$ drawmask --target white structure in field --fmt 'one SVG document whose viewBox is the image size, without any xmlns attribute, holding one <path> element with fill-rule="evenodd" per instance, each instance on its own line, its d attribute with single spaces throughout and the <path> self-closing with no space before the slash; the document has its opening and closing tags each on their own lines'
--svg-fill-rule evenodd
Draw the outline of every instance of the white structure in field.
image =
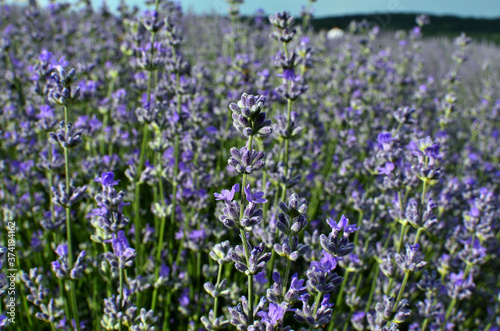
<svg viewBox="0 0 500 331">
<path fill-rule="evenodd" d="M 327 32 L 327 39 L 332 40 L 342 38 L 344 35 L 345 34 L 343 30 L 337 27 L 335 27 L 331 29 Z"/>
</svg>

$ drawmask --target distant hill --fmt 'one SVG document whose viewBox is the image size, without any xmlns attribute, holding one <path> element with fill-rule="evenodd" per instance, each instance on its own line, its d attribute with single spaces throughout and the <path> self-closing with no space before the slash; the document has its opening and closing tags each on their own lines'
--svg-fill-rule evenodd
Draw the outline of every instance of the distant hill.
<svg viewBox="0 0 500 331">
<path fill-rule="evenodd" d="M 486 19 L 464 18 L 453 16 L 439 16 L 429 15 L 431 23 L 425 26 L 422 31 L 425 36 L 442 36 L 455 37 L 464 32 L 470 37 L 477 41 L 490 41 L 500 46 L 500 18 L 492 19 Z M 417 14 L 387 14 L 379 13 L 371 15 L 355 15 L 321 18 L 313 19 L 312 23 L 315 30 L 330 29 L 335 26 L 345 29 L 352 20 L 360 21 L 365 20 L 379 26 L 385 30 L 409 30 L 416 25 L 415 20 Z"/>
</svg>

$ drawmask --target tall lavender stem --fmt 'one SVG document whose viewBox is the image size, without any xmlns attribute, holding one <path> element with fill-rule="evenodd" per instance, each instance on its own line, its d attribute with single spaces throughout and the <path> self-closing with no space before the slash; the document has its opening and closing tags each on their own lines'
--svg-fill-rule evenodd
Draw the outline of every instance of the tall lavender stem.
<svg viewBox="0 0 500 331">
<path fill-rule="evenodd" d="M 66 215 L 66 232 L 67 236 L 68 256 L 68 263 L 70 270 L 73 266 L 72 242 L 71 233 L 71 211 L 69 206 L 65 207 Z M 80 331 L 80 327 L 78 315 L 78 311 L 76 301 L 76 294 L 74 280 L 70 280 L 70 299 L 73 311 L 73 315 L 75 322 L 77 331 Z M 67 197 L 71 196 L 70 177 L 69 170 L 70 172 L 69 163 L 69 149 L 64 147 L 65 168 L 66 190 Z M 68 114 L 69 110 L 67 104 L 64 107 L 64 121 L 66 129 L 66 133 L 69 130 L 68 125 Z"/>
<path fill-rule="evenodd" d="M 254 282 L 253 275 L 248 275 L 248 320 L 249 325 L 253 324 L 253 311 L 254 305 L 253 282 Z M 243 190 L 246 186 L 247 174 L 243 174 L 241 195 L 240 198 L 240 219 L 242 219 L 244 215 L 245 205 L 245 196 Z M 250 252 L 248 246 L 249 244 L 247 240 L 245 231 L 240 228 L 240 235 L 242 242 L 244 248 L 246 261 L 247 265 L 250 265 Z M 250 136 L 247 143 L 248 147 L 247 147 L 251 152 L 252 148 L 253 136 Z"/>
</svg>

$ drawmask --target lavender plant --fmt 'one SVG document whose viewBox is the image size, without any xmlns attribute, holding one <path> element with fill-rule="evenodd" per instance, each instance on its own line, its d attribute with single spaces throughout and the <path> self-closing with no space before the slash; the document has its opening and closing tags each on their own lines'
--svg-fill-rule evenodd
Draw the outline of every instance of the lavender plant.
<svg viewBox="0 0 500 331">
<path fill-rule="evenodd" d="M 229 1 L 230 18 L 186 13 L 173 1 L 147 1 L 153 10 L 143 12 L 122 2 L 117 12 L 84 1 L 74 5 L 55 3 L 45 6 L 0 4 L 0 88 L 0 200 L 2 205 L 0 243 L 0 329 L 34 330 L 220 330 L 500 330 L 500 284 L 497 277 L 500 236 L 499 215 L 499 137 L 498 48 L 460 35 L 456 40 L 426 37 L 427 16 L 417 16 L 413 30 L 393 33 L 367 22 L 351 22 L 343 37 L 333 41 L 311 28 L 311 0 L 300 27 L 286 10 L 265 18 L 265 8 L 251 20 L 239 15 L 240 1 Z"/>
</svg>

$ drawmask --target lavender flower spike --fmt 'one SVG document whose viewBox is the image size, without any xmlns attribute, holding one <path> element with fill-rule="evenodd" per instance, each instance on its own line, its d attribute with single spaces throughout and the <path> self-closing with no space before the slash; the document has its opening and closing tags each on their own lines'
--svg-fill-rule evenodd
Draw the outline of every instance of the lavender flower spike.
<svg viewBox="0 0 500 331">
<path fill-rule="evenodd" d="M 131 267 L 136 256 L 136 250 L 130 247 L 127 238 L 125 237 L 125 233 L 123 230 L 119 231 L 117 237 L 115 234 L 113 239 L 104 242 L 111 242 L 113 250 L 113 253 L 108 252 L 104 254 L 104 258 L 108 261 L 113 268 L 118 268 L 123 269 L 127 267 Z"/>
</svg>

